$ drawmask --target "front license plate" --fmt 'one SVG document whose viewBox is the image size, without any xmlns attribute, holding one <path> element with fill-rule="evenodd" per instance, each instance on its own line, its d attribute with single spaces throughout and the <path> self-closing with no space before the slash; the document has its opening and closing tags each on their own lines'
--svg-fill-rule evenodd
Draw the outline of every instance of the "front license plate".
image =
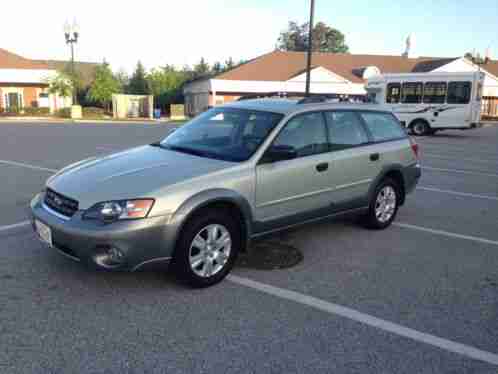
<svg viewBox="0 0 498 374">
<path fill-rule="evenodd" d="M 43 223 L 37 220 L 35 220 L 35 225 L 37 233 L 40 237 L 41 241 L 52 247 L 52 233 L 50 227 L 49 227 Z"/>
</svg>

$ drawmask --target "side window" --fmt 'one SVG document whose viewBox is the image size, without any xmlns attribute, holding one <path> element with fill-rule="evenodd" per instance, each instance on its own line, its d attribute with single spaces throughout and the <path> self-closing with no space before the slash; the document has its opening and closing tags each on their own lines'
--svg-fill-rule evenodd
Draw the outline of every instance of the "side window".
<svg viewBox="0 0 498 374">
<path fill-rule="evenodd" d="M 422 99 L 422 95 L 423 83 L 413 82 L 411 83 L 403 83 L 402 90 L 402 97 L 401 99 L 402 103 L 421 103 Z"/>
<path fill-rule="evenodd" d="M 396 118 L 391 114 L 387 113 L 367 112 L 363 112 L 361 115 L 365 122 L 367 127 L 370 132 L 375 142 L 382 141 L 393 140 L 403 138 L 407 136 L 405 131 L 400 124 Z"/>
<path fill-rule="evenodd" d="M 387 85 L 386 102 L 387 103 L 399 103 L 401 94 L 401 87 L 400 83 L 390 83 Z"/>
<path fill-rule="evenodd" d="M 336 112 L 325 112 L 330 142 L 330 149 L 333 151 L 337 151 L 353 147 L 368 142 L 368 137 L 360 120 L 356 113 L 343 111 Z"/>
<path fill-rule="evenodd" d="M 448 89 L 447 104 L 465 104 L 469 103 L 471 95 L 471 90 L 472 86 L 471 82 L 450 82 L 448 85 Z"/>
<path fill-rule="evenodd" d="M 292 147 L 296 152 L 298 157 L 308 156 L 329 151 L 328 150 L 326 131 L 322 113 L 316 112 L 298 115 L 291 119 L 285 126 L 274 141 L 273 146 L 280 147 Z"/>
<path fill-rule="evenodd" d="M 446 98 L 446 82 L 427 82 L 424 87 L 424 91 L 423 102 L 426 103 L 436 103 L 441 104 L 445 102 Z"/>
</svg>

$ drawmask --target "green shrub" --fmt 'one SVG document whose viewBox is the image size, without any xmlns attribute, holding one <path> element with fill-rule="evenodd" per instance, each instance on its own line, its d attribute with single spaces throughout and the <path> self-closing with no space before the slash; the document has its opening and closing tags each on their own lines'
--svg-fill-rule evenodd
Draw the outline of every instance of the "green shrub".
<svg viewBox="0 0 498 374">
<path fill-rule="evenodd" d="M 107 119 L 113 116 L 111 115 L 113 114 L 106 112 L 106 110 L 105 109 L 97 107 L 84 107 L 83 106 L 82 111 L 83 118 L 88 119 Z"/>
<path fill-rule="evenodd" d="M 56 117 L 66 118 L 70 118 L 71 116 L 71 108 L 61 108 L 63 109 L 59 109 L 56 114 L 58 116 Z"/>
<path fill-rule="evenodd" d="M 47 116 L 51 113 L 50 112 L 49 108 L 29 107 L 27 107 L 23 109 L 23 115 L 28 116 Z"/>
</svg>

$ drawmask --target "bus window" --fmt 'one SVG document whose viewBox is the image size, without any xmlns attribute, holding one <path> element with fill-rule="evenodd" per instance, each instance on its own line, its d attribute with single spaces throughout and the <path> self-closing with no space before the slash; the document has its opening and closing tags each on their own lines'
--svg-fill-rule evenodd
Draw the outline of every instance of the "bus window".
<svg viewBox="0 0 498 374">
<path fill-rule="evenodd" d="M 402 103 L 421 103 L 422 99 L 422 94 L 423 84 L 421 83 L 417 83 L 414 82 L 410 83 L 404 83 L 402 88 Z"/>
<path fill-rule="evenodd" d="M 424 91 L 423 102 L 426 103 L 436 103 L 441 104 L 445 102 L 446 96 L 446 89 L 447 87 L 445 82 L 427 82 L 424 87 Z"/>
<path fill-rule="evenodd" d="M 469 103 L 471 95 L 471 89 L 472 85 L 471 82 L 450 82 L 448 85 L 447 104 L 465 104 Z"/>
<path fill-rule="evenodd" d="M 386 103 L 399 103 L 401 90 L 401 86 L 400 83 L 389 83 L 387 86 Z"/>
</svg>

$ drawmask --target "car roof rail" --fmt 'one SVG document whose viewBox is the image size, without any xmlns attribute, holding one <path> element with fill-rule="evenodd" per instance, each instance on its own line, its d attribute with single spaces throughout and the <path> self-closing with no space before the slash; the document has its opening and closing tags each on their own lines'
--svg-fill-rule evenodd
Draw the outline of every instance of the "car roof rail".
<svg viewBox="0 0 498 374">
<path fill-rule="evenodd" d="M 313 96 L 305 97 L 297 102 L 298 105 L 305 104 L 322 103 L 332 99 L 334 98 L 329 96 L 323 95 L 315 95 Z"/>
<path fill-rule="evenodd" d="M 241 96 L 237 101 L 241 101 L 253 99 L 268 98 L 276 98 L 274 97 L 281 98 L 287 98 L 288 96 L 289 95 L 284 92 L 267 92 L 269 93 L 254 94 L 250 94 Z"/>
</svg>

